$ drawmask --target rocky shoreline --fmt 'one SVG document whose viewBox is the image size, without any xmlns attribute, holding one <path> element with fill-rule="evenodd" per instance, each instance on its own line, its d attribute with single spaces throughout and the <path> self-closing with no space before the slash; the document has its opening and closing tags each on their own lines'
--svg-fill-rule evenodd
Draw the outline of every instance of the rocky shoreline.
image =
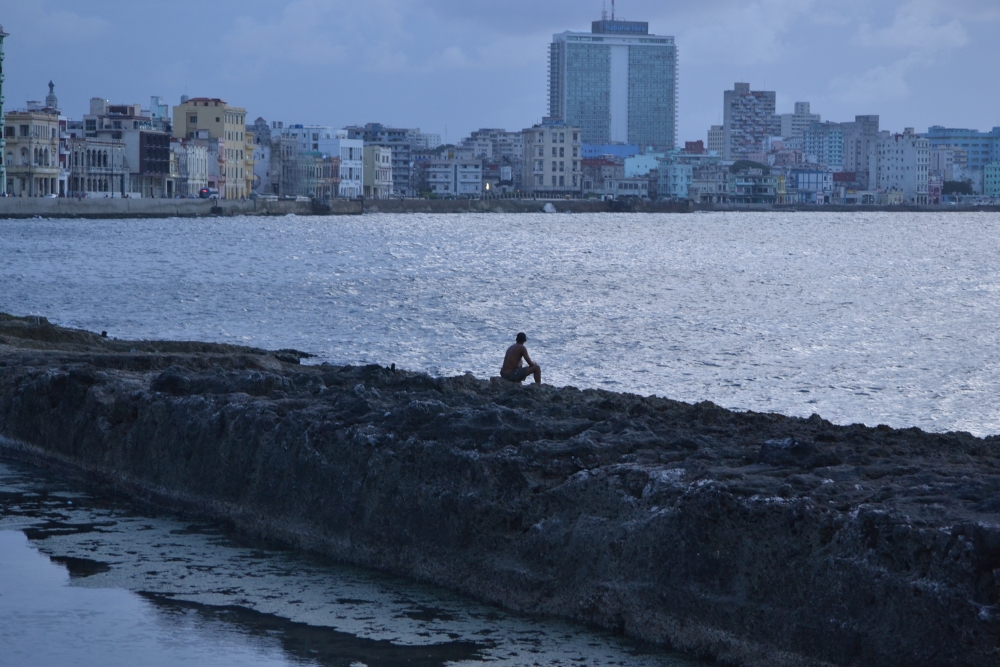
<svg viewBox="0 0 1000 667">
<path fill-rule="evenodd" d="M 0 315 L 0 454 L 75 472 L 95 484 L 162 506 L 191 509 L 232 522 L 241 529 L 353 563 L 426 580 L 517 611 L 569 618 L 734 665 L 996 666 L 1000 659 L 1000 438 L 830 424 L 819 417 L 800 419 L 593 390 L 522 386 L 470 377 L 442 378 L 379 367 L 300 366 L 301 353 L 198 343 L 117 341 L 32 319 Z"/>
</svg>

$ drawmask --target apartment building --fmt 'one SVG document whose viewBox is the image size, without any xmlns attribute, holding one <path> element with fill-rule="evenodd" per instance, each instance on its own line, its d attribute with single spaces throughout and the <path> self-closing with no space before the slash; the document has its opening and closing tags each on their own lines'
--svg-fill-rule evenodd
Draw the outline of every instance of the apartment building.
<svg viewBox="0 0 1000 667">
<path fill-rule="evenodd" d="M 364 146 L 364 174 L 363 178 L 364 198 L 369 199 L 387 199 L 392 197 L 393 191 L 392 164 L 392 150 L 387 147 L 374 145 Z"/>
<path fill-rule="evenodd" d="M 772 91 L 752 91 L 749 83 L 736 83 L 733 90 L 724 91 L 723 159 L 736 160 L 747 159 L 749 155 L 763 152 L 769 139 L 778 136 L 781 131 L 780 118 L 775 115 L 776 105 L 776 93 Z"/>
<path fill-rule="evenodd" d="M 65 194 L 66 184 L 60 165 L 60 121 L 58 113 L 52 109 L 43 108 L 38 110 L 22 110 L 9 112 L 5 115 L 4 138 L 4 161 L 6 168 L 6 191 L 10 196 L 31 197 L 43 197 L 51 194 L 60 195 Z"/>
<path fill-rule="evenodd" d="M 884 203 L 889 203 L 898 197 L 900 201 L 911 204 L 924 205 L 928 204 L 928 190 L 930 159 L 930 149 L 928 139 L 916 134 L 913 128 L 908 128 L 901 134 L 891 134 L 884 131 L 878 140 L 871 161 L 870 173 L 873 179 L 870 188 L 879 191 Z"/>
<path fill-rule="evenodd" d="M 525 191 L 536 196 L 555 196 L 576 195 L 582 192 L 582 152 L 583 144 L 581 128 L 567 125 L 557 121 L 550 120 L 540 125 L 522 131 L 524 148 L 522 161 L 523 167 L 522 186 Z"/>
<path fill-rule="evenodd" d="M 248 138 L 245 109 L 229 105 L 219 98 L 185 98 L 179 106 L 173 107 L 173 137 L 180 139 L 212 140 L 215 144 L 208 148 L 218 162 L 218 182 L 221 186 L 220 196 L 227 199 L 239 199 L 249 196 L 254 184 L 253 147 L 252 136 Z"/>
</svg>

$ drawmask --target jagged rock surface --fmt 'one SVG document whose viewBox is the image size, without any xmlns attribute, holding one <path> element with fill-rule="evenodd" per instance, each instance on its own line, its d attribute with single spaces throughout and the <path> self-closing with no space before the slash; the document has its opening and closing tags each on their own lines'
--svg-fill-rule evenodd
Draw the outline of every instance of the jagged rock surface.
<svg viewBox="0 0 1000 667">
<path fill-rule="evenodd" d="M 191 508 L 232 521 L 242 529 L 326 553 L 343 560 L 431 581 L 516 610 L 576 619 L 735 665 L 996 666 L 1000 654 L 1000 439 L 859 426 L 837 427 L 816 416 L 805 420 L 591 390 L 513 385 L 467 377 L 442 379 L 379 367 L 298 366 L 294 350 L 277 354 L 218 345 L 122 342 L 53 327 L 46 322 L 0 317 L 0 434 L 7 455 L 71 465 L 95 481 L 149 501 Z"/>
</svg>

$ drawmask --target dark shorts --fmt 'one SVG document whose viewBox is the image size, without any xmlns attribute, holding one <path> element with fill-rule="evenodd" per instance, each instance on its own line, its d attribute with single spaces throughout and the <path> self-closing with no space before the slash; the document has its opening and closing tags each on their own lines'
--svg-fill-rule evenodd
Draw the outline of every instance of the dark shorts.
<svg viewBox="0 0 1000 667">
<path fill-rule="evenodd" d="M 523 367 L 506 374 L 501 374 L 501 377 L 506 380 L 513 382 L 523 382 L 527 378 L 530 373 L 527 367 Z"/>
</svg>

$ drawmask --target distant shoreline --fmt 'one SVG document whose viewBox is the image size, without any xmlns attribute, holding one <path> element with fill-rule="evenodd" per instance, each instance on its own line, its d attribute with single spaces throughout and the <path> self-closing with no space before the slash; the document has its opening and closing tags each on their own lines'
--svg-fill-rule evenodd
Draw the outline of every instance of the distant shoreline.
<svg viewBox="0 0 1000 667">
<path fill-rule="evenodd" d="M 777 206 L 761 204 L 735 205 L 664 201 L 603 201 L 588 199 L 507 199 L 461 200 L 397 199 L 387 200 L 333 200 L 327 203 L 290 200 L 249 200 L 129 199 L 15 198 L 0 198 L 0 219 L 61 218 L 106 219 L 135 218 L 191 218 L 227 216 L 284 216 L 288 215 L 317 216 L 359 215 L 368 213 L 409 214 L 501 213 L 506 214 L 550 212 L 565 213 L 686 213 L 709 212 L 820 212 L 829 213 L 1000 212 L 1000 206 L 913 206 L 785 205 Z"/>
</svg>

